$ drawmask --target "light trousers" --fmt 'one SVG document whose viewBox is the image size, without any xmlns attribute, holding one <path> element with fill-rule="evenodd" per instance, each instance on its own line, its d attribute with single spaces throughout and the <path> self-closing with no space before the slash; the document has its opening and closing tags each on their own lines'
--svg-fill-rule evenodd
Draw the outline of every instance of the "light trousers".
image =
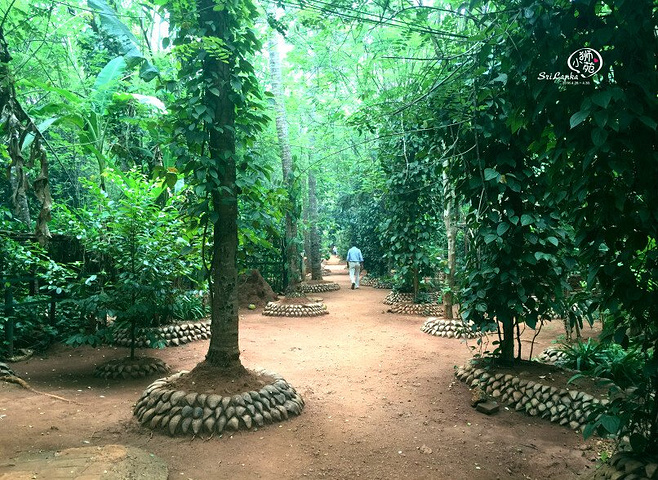
<svg viewBox="0 0 658 480">
<path fill-rule="evenodd" d="M 349 272 L 351 283 L 355 284 L 356 287 L 360 286 L 359 285 L 361 265 L 360 262 L 354 262 L 350 261 L 349 263 L 348 261 L 349 268 Z"/>
</svg>

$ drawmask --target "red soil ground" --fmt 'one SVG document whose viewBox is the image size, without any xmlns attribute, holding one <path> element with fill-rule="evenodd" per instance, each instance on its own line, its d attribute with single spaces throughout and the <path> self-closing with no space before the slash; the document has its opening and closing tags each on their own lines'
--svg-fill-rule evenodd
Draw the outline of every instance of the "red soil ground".
<svg viewBox="0 0 658 480">
<path fill-rule="evenodd" d="M 264 317 L 257 311 L 241 310 L 241 358 L 247 368 L 263 367 L 279 373 L 304 396 L 306 408 L 300 417 L 258 430 L 208 439 L 172 438 L 141 428 L 132 417 L 132 406 L 146 386 L 156 378 L 116 381 L 93 378 L 94 365 L 128 354 L 126 349 L 60 347 L 10 367 L 35 389 L 72 399 L 77 403 L 67 403 L 27 391 L 16 385 L 0 382 L 0 473 L 17 455 L 75 447 L 120 444 L 139 447 L 162 458 L 170 467 L 169 479 L 288 479 L 311 478 L 348 479 L 457 479 L 480 480 L 509 479 L 572 479 L 596 465 L 597 440 L 582 441 L 582 435 L 543 420 L 504 410 L 487 417 L 470 407 L 471 394 L 466 386 L 454 379 L 454 366 L 463 364 L 471 357 L 473 344 L 431 336 L 419 331 L 425 318 L 388 314 L 382 301 L 388 292 L 365 287 L 351 291 L 343 265 L 330 265 L 336 273 L 328 278 L 341 284 L 342 290 L 321 294 L 331 314 L 309 318 Z M 174 370 L 189 370 L 204 359 L 208 341 L 162 350 L 149 350 L 146 354 L 163 358 Z M 561 333 L 561 323 L 555 322 L 540 333 L 535 355 Z M 531 335 L 526 335 L 523 348 L 528 352 Z"/>
</svg>

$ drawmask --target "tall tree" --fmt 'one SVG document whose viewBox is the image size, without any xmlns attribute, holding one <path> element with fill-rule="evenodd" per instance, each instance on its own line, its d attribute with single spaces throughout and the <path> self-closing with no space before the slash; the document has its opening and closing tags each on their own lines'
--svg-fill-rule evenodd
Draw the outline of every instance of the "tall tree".
<svg viewBox="0 0 658 480">
<path fill-rule="evenodd" d="M 308 174 L 308 192 L 310 240 L 310 252 L 311 274 L 312 280 L 322 280 L 322 261 L 320 251 L 320 238 L 318 226 L 318 204 L 316 188 L 316 177 L 311 169 Z"/>
<path fill-rule="evenodd" d="M 32 186 L 35 194 L 41 205 L 40 211 L 37 219 L 35 233 L 40 244 L 44 245 L 50 237 L 48 223 L 51 218 L 52 198 L 50 192 L 48 170 L 48 161 L 45 150 L 42 144 L 44 138 L 38 127 L 27 114 L 17 99 L 13 76 L 10 71 L 9 63 L 12 59 L 4 35 L 4 23 L 10 11 L 7 11 L 0 25 L 0 125 L 6 138 L 8 151 L 11 162 L 9 169 L 9 176 L 11 188 L 11 201 L 15 215 L 27 228 L 31 228 L 31 217 L 27 193 L 29 186 L 26 169 L 38 160 L 40 164 L 40 171 Z M 24 156 L 25 152 L 29 155 L 27 165 Z"/>
<path fill-rule="evenodd" d="M 189 22 L 190 13 L 188 3 L 174 0 L 167 4 L 176 33 L 173 44 L 183 58 L 179 76 L 188 91 L 173 107 L 178 117 L 174 133 L 184 139 L 186 144 L 180 151 L 183 171 L 193 174 L 190 179 L 196 182 L 195 190 L 200 199 L 191 213 L 203 223 L 211 228 L 213 234 L 210 258 L 209 281 L 211 304 L 211 339 L 206 357 L 207 363 L 216 367 L 241 369 L 239 342 L 239 324 L 237 290 L 238 211 L 237 163 L 247 165 L 248 158 L 238 152 L 238 146 L 252 140 L 255 132 L 261 130 L 265 120 L 260 114 L 262 106 L 259 102 L 261 94 L 250 58 L 261 47 L 252 28 L 257 14 L 256 6 L 250 1 L 229 0 L 220 4 L 212 0 L 199 0 L 195 12 L 195 22 Z M 168 88 L 175 91 L 178 87 L 176 82 L 168 82 Z"/>
<path fill-rule="evenodd" d="M 268 40 L 269 61 L 272 91 L 274 96 L 276 129 L 279 143 L 284 187 L 288 193 L 288 203 L 285 213 L 285 234 L 288 283 L 286 290 L 290 292 L 294 291 L 302 280 L 301 275 L 300 257 L 297 240 L 298 229 L 297 225 L 299 217 L 299 200 L 296 194 L 299 186 L 296 185 L 288 129 L 288 120 L 286 115 L 281 67 L 281 62 L 277 40 L 278 36 L 277 32 L 272 31 Z"/>
</svg>

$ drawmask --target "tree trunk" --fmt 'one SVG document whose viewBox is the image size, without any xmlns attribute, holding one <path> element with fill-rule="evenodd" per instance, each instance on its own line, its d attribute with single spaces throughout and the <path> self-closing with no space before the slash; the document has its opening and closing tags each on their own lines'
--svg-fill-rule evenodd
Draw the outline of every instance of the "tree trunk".
<svg viewBox="0 0 658 480">
<path fill-rule="evenodd" d="M 310 250 L 311 272 L 312 280 L 322 280 L 322 262 L 320 250 L 320 237 L 318 229 L 318 209 L 316 189 L 316 180 L 312 171 L 309 171 L 308 177 L 309 197 L 309 209 L 310 231 Z"/>
<path fill-rule="evenodd" d="M 238 301 L 237 292 L 237 258 L 238 236 L 237 222 L 238 214 L 235 153 L 236 145 L 234 132 L 235 118 L 235 106 L 231 99 L 230 83 L 234 58 L 222 62 L 209 54 L 204 61 L 203 74 L 206 87 L 204 102 L 207 108 L 214 112 L 214 122 L 205 124 L 209 134 L 208 154 L 214 163 L 214 168 L 218 175 L 219 185 L 212 193 L 212 206 L 218 217 L 213 228 L 213 248 L 209 282 L 211 302 L 211 338 L 206 358 L 210 365 L 226 368 L 240 366 Z M 227 10 L 213 11 L 214 0 L 201 0 L 199 4 L 200 9 L 199 24 L 204 28 L 209 24 L 213 25 L 208 34 L 221 38 L 228 28 Z"/>
<path fill-rule="evenodd" d="M 309 200 L 306 196 L 303 206 L 303 230 L 304 252 L 301 268 L 301 274 L 302 280 L 306 280 L 306 275 L 309 270 L 311 254 L 311 236 L 310 232 L 309 211 Z"/>
<path fill-rule="evenodd" d="M 297 242 L 297 219 L 298 201 L 296 197 L 293 173 L 293 164 L 289 141 L 287 118 L 285 109 L 282 82 L 281 63 L 276 40 L 277 36 L 276 32 L 272 32 L 268 40 L 269 59 L 272 89 L 276 113 L 275 121 L 281 156 L 284 187 L 288 193 L 288 204 L 285 214 L 285 226 L 286 256 L 288 275 L 288 284 L 285 291 L 290 292 L 295 290 L 301 281 L 300 257 Z"/>
<path fill-rule="evenodd" d="M 8 173 L 11 190 L 11 203 L 14 215 L 31 230 L 31 223 L 30 212 L 27 197 L 28 184 L 25 171 L 25 161 L 21 151 L 21 145 L 25 137 L 26 127 L 21 123 L 30 121 L 17 101 L 13 79 L 10 74 L 9 63 L 12 59 L 5 39 L 3 29 L 0 25 L 0 130 L 4 131 L 5 141 L 11 161 Z"/>
<path fill-rule="evenodd" d="M 500 354 L 499 358 L 502 364 L 506 365 L 510 365 L 514 363 L 514 341 L 515 337 L 514 332 L 514 320 L 512 316 L 503 318 L 503 316 L 497 320 L 502 324 L 502 337 L 500 345 Z"/>
<path fill-rule="evenodd" d="M 444 193 L 445 198 L 444 217 L 444 221 L 447 237 L 447 264 L 448 268 L 447 279 L 447 290 L 444 295 L 444 302 L 445 318 L 450 320 L 453 319 L 453 305 L 455 282 L 456 256 L 456 225 L 453 218 L 453 212 L 454 194 L 453 190 L 450 186 L 447 174 L 444 169 L 443 175 Z"/>
</svg>

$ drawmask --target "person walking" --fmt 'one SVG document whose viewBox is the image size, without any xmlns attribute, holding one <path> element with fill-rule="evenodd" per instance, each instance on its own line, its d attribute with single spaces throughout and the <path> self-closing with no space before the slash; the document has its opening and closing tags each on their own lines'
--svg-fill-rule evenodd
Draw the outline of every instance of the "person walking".
<svg viewBox="0 0 658 480">
<path fill-rule="evenodd" d="M 348 251 L 346 259 L 349 270 L 349 272 L 351 283 L 351 289 L 359 288 L 360 274 L 361 269 L 364 261 L 362 253 L 356 246 L 352 246 Z"/>
</svg>

